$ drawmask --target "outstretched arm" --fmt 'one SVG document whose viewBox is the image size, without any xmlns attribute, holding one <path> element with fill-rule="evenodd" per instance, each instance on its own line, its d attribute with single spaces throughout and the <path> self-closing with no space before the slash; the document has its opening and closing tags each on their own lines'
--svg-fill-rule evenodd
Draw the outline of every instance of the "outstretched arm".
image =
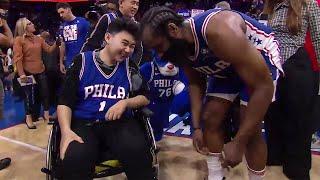
<svg viewBox="0 0 320 180">
<path fill-rule="evenodd" d="M 13 36 L 12 32 L 9 27 L 6 20 L 2 19 L 0 19 L 3 30 L 3 33 L 0 33 L 0 46 L 2 46 L 9 47 L 13 45 Z"/>
<path fill-rule="evenodd" d="M 189 81 L 189 90 L 191 105 L 192 119 L 193 123 L 193 127 L 196 129 L 200 128 L 201 112 L 202 105 L 204 94 L 206 83 L 206 78 L 201 74 L 195 70 L 189 67 L 183 67 L 184 71 Z"/>
</svg>

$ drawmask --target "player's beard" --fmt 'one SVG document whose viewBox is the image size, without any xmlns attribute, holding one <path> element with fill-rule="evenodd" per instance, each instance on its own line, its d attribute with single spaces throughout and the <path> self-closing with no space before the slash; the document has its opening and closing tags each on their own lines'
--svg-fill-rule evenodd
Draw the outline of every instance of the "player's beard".
<svg viewBox="0 0 320 180">
<path fill-rule="evenodd" d="M 162 57 L 163 59 L 172 63 L 175 65 L 180 66 L 182 66 L 188 62 L 186 61 L 188 56 L 187 52 L 189 51 L 189 45 L 187 41 L 182 39 L 176 39 L 170 38 L 170 47 L 164 53 Z"/>
</svg>

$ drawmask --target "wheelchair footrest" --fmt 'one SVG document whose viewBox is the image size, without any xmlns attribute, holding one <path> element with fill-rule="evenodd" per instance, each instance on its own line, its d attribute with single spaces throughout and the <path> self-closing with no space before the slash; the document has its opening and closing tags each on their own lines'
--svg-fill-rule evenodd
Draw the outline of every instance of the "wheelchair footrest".
<svg viewBox="0 0 320 180">
<path fill-rule="evenodd" d="M 123 168 L 121 167 L 111 167 L 113 168 L 108 168 L 98 172 L 96 171 L 94 175 L 94 178 L 100 178 L 110 176 L 116 175 L 121 173 L 124 172 Z"/>
<path fill-rule="evenodd" d="M 49 169 L 45 168 L 41 168 L 41 172 L 47 174 L 47 175 L 51 175 L 51 171 Z"/>
<path fill-rule="evenodd" d="M 112 176 L 124 172 L 123 168 L 118 160 L 108 160 L 96 165 L 95 169 L 95 173 L 94 177 L 97 178 L 105 177 L 108 176 Z"/>
</svg>

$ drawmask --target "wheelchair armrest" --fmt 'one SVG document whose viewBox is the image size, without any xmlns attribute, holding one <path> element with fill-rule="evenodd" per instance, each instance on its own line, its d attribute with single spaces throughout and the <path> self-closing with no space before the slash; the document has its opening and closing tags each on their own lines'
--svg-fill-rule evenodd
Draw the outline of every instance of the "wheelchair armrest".
<svg viewBox="0 0 320 180">
<path fill-rule="evenodd" d="M 154 115 L 153 110 L 152 112 L 149 108 L 145 107 L 141 109 L 140 110 L 143 116 L 144 115 L 146 117 L 150 117 Z"/>
</svg>

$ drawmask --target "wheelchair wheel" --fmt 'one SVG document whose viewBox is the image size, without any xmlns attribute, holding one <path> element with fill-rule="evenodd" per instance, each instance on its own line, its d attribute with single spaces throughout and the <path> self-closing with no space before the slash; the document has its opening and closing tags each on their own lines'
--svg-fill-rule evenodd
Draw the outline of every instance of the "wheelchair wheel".
<svg viewBox="0 0 320 180">
<path fill-rule="evenodd" d="M 46 162 L 46 166 L 51 173 L 52 171 L 52 153 L 51 148 L 52 146 L 50 141 L 52 141 L 52 136 L 53 130 L 51 130 L 49 137 L 48 147 L 46 148 L 50 151 L 47 152 Z M 47 177 L 46 179 L 48 180 L 52 180 L 53 178 L 51 174 L 52 173 L 48 174 L 47 173 Z"/>
<path fill-rule="evenodd" d="M 160 178 L 159 177 L 159 163 L 157 154 L 156 150 L 157 148 L 156 143 L 153 132 L 150 122 L 150 116 L 143 116 L 143 123 L 145 127 L 146 131 L 146 135 L 148 140 L 151 147 L 150 151 L 153 157 L 153 171 L 156 179 Z"/>
<path fill-rule="evenodd" d="M 57 163 L 56 163 L 58 159 L 59 153 L 58 143 L 59 139 L 59 130 L 57 125 L 55 124 L 54 124 L 51 131 L 50 131 L 47 148 L 46 161 L 46 167 L 41 169 L 42 172 L 46 174 L 46 180 L 55 180 L 56 169 Z"/>
</svg>

